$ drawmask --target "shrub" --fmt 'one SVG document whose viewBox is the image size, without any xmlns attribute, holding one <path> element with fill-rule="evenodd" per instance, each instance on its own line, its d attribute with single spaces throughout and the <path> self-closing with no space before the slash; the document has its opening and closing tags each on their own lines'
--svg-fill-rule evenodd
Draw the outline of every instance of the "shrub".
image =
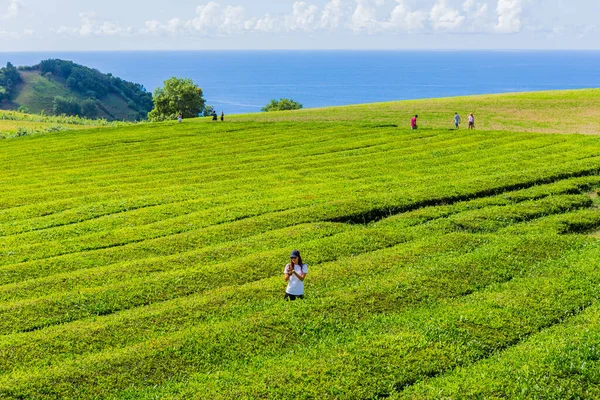
<svg viewBox="0 0 600 400">
<path fill-rule="evenodd" d="M 280 111 L 295 110 L 302 109 L 303 105 L 291 99 L 282 98 L 278 100 L 273 99 L 269 104 L 262 108 L 262 111 L 266 112 L 275 111 Z"/>
</svg>

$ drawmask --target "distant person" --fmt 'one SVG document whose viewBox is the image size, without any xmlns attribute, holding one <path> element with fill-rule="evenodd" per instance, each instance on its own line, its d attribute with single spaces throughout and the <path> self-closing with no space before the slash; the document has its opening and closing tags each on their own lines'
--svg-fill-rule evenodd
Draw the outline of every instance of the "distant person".
<svg viewBox="0 0 600 400">
<path fill-rule="evenodd" d="M 224 111 L 223 110 L 220 117 L 221 121 L 224 121 L 224 117 L 225 117 Z"/>
<path fill-rule="evenodd" d="M 284 269 L 284 279 L 288 283 L 285 294 L 284 300 L 293 301 L 297 299 L 304 299 L 304 280 L 308 272 L 308 268 L 306 264 L 303 264 L 299 250 L 292 250 L 290 257 L 290 263 L 287 264 Z"/>
<path fill-rule="evenodd" d="M 411 129 L 414 130 L 418 129 L 417 122 L 418 115 L 415 115 L 411 120 Z"/>
<path fill-rule="evenodd" d="M 470 113 L 468 119 L 468 129 L 474 129 L 475 125 L 475 121 L 474 114 L 472 113 Z"/>
<path fill-rule="evenodd" d="M 459 114 L 455 112 L 454 118 L 455 128 L 458 129 L 459 129 L 460 121 L 461 123 L 461 118 Z"/>
<path fill-rule="evenodd" d="M 219 120 L 218 119 L 218 118 L 217 114 L 215 110 L 213 110 L 212 116 L 212 120 L 215 121 Z"/>
<path fill-rule="evenodd" d="M 181 112 L 177 115 L 177 119 L 179 123 L 181 123 L 183 118 L 183 116 Z"/>
</svg>

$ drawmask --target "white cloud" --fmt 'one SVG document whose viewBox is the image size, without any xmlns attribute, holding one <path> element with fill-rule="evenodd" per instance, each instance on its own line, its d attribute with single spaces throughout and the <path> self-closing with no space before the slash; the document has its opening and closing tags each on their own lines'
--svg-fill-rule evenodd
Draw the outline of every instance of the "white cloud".
<svg viewBox="0 0 600 400">
<path fill-rule="evenodd" d="M 139 32 L 143 34 L 167 34 L 171 35 L 186 34 L 209 36 L 213 35 L 222 36 L 231 36 L 245 32 L 264 33 L 309 32 L 320 30 L 334 30 L 340 28 L 345 11 L 341 0 L 331 0 L 321 10 L 316 5 L 303 1 L 295 1 L 292 5 L 291 11 L 285 14 L 275 15 L 268 13 L 262 16 L 247 17 L 244 8 L 240 6 L 230 6 L 224 7 L 214 1 L 197 7 L 196 16 L 190 20 L 183 20 L 176 18 L 166 22 L 151 20 L 145 22 L 145 28 Z M 384 0 L 375 0 L 379 2 Z"/>
<path fill-rule="evenodd" d="M 496 27 L 495 27 L 498 32 L 505 33 L 513 33 L 520 32 L 522 26 L 521 22 L 522 4 L 522 0 L 498 0 L 497 9 L 498 21 Z"/>
<path fill-rule="evenodd" d="M 439 0 L 433 7 L 430 12 L 429 19 L 434 30 L 447 31 L 458 31 L 464 23 L 465 18 L 459 11 L 448 6 L 447 0 Z"/>
<path fill-rule="evenodd" d="M 109 21 L 97 21 L 95 13 L 80 13 L 79 17 L 80 19 L 80 25 L 76 27 L 71 27 L 63 25 L 56 29 L 51 29 L 50 32 L 61 35 L 69 35 L 86 37 L 95 36 L 124 36 L 133 34 L 133 28 L 129 27 L 124 27 Z"/>
<path fill-rule="evenodd" d="M 250 20 L 245 23 L 245 29 L 252 31 L 263 33 L 276 32 L 279 28 L 279 20 L 275 17 L 270 14 L 266 14 L 263 18 Z"/>
<path fill-rule="evenodd" d="M 463 9 L 466 19 L 463 29 L 465 31 L 481 33 L 488 33 L 494 30 L 496 22 L 494 18 L 490 16 L 489 7 L 487 3 L 474 0 L 466 0 L 463 4 Z"/>
<path fill-rule="evenodd" d="M 245 11 L 243 7 L 239 6 L 229 6 L 224 9 L 223 15 L 223 22 L 221 30 L 224 32 L 231 34 L 239 32 L 243 30 L 245 26 Z"/>
<path fill-rule="evenodd" d="M 238 36 L 249 33 L 290 35 L 294 33 L 311 33 L 321 31 L 354 33 L 358 35 L 384 34 L 389 36 L 403 32 L 433 33 L 438 32 L 499 34 L 522 31 L 522 5 L 531 0 L 326 0 L 322 6 L 318 6 L 315 0 L 290 0 L 290 10 L 277 14 L 247 15 L 247 11 L 243 6 L 222 4 L 217 0 L 210 0 L 197 6 L 194 14 L 189 18 L 153 19 L 144 21 L 142 26 L 136 29 L 123 26 L 116 22 L 100 20 L 94 14 L 86 13 L 80 14 L 79 24 L 75 26 L 62 26 L 50 32 L 87 37 L 102 36 L 152 35 L 179 36 L 222 37 Z M 9 0 L 15 4 L 24 0 Z"/>
<path fill-rule="evenodd" d="M 489 8 L 487 3 L 481 3 L 474 0 L 466 0 L 463 4 L 463 9 L 467 15 L 467 17 L 482 18 L 487 14 Z"/>
<path fill-rule="evenodd" d="M 406 0 L 396 0 L 398 4 L 392 11 L 390 15 L 390 26 L 392 29 L 407 30 L 420 30 L 424 29 L 428 18 L 428 13 L 425 11 L 412 11 L 406 4 Z"/>
<path fill-rule="evenodd" d="M 5 12 L 0 14 L 0 20 L 6 20 L 10 19 L 15 18 L 21 14 L 21 12 L 24 8 L 24 3 L 20 0 L 10 0 Z M 5 32 L 7 31 L 3 31 L 1 32 Z"/>
<path fill-rule="evenodd" d="M 34 36 L 34 31 L 29 29 L 26 29 L 21 32 L 14 31 L 0 30 L 0 39 L 18 39 L 30 37 Z"/>
<path fill-rule="evenodd" d="M 185 23 L 186 27 L 187 27 L 194 31 L 205 34 L 211 29 L 218 28 L 223 16 L 220 4 L 214 2 L 210 2 L 205 5 L 198 6 L 196 10 L 196 17 L 193 19 Z"/>
<path fill-rule="evenodd" d="M 377 33 L 384 29 L 384 24 L 377 19 L 377 11 L 378 7 L 384 4 L 384 0 L 356 0 L 356 7 L 351 17 L 349 25 L 351 30 L 357 33 L 365 31 L 371 34 Z"/>
<path fill-rule="evenodd" d="M 333 0 L 327 4 L 326 4 L 322 12 L 320 22 L 320 27 L 325 29 L 334 30 L 339 28 L 344 12 L 341 0 Z"/>
<path fill-rule="evenodd" d="M 213 34 L 226 35 L 232 35 L 244 31 L 247 27 L 247 22 L 244 8 L 240 6 L 231 6 L 223 7 L 218 3 L 212 1 L 206 4 L 198 6 L 194 18 L 187 20 L 183 20 L 179 18 L 173 18 L 165 22 L 154 20 L 146 21 L 140 33 L 145 34 L 165 34 L 169 35 L 190 34 L 199 34 L 203 36 L 208 36 Z"/>
<path fill-rule="evenodd" d="M 311 31 L 317 28 L 316 24 L 318 13 L 318 7 L 314 5 L 310 5 L 301 1 L 300 2 L 296 1 L 293 5 L 293 10 L 291 15 L 285 16 L 285 26 L 288 31 Z"/>
</svg>

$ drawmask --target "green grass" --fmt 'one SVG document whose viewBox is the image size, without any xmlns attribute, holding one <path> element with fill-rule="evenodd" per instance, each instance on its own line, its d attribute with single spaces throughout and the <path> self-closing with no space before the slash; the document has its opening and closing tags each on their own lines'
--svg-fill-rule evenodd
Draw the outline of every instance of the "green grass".
<svg viewBox="0 0 600 400">
<path fill-rule="evenodd" d="M 320 109 L 310 109 L 281 113 L 277 115 L 264 114 L 243 116 L 232 116 L 228 118 L 240 121 L 267 121 L 271 120 L 286 121 L 327 121 L 376 123 L 381 126 L 395 124 L 402 128 L 408 127 L 412 115 L 419 114 L 419 126 L 423 128 L 454 128 L 453 117 L 455 111 L 461 115 L 463 128 L 467 127 L 466 118 L 471 111 L 476 116 L 476 128 L 488 130 L 507 130 L 515 132 L 568 133 L 597 134 L 600 130 L 600 109 L 597 105 L 600 95 L 600 88 L 580 90 L 550 91 L 493 95 L 484 95 L 358 105 Z"/>
<path fill-rule="evenodd" d="M 73 97 L 81 101 L 85 100 L 85 97 L 70 91 L 65 85 L 64 81 L 49 79 L 40 75 L 39 71 L 22 71 L 21 75 L 23 82 L 20 86 L 18 94 L 14 101 L 17 105 L 26 105 L 32 113 L 38 114 L 43 111 L 47 114 L 51 114 L 53 109 L 53 101 L 56 96 L 69 97 Z"/>
<path fill-rule="evenodd" d="M 52 133 L 56 132 L 73 130 L 88 129 L 92 127 L 125 126 L 132 124 L 125 122 L 110 122 L 105 119 L 88 119 L 75 116 L 55 116 L 39 114 L 29 114 L 11 111 L 0 111 L 0 139 L 9 139 L 17 137 Z"/>
<path fill-rule="evenodd" d="M 0 398 L 18 399 L 291 398 L 594 398 L 600 395 L 598 369 L 600 286 L 598 232 L 600 228 L 600 137 L 573 133 L 591 133 L 600 122 L 599 90 L 576 91 L 416 101 L 228 117 L 225 123 L 202 120 L 94 128 L 0 140 L 0 365 Z M 298 248 L 309 265 L 305 301 L 284 303 L 282 269 L 293 248 Z M 447 129 L 455 110 L 478 111 L 476 131 Z M 403 127 L 414 111 L 424 117 L 417 132 Z M 565 127 L 551 116 L 572 114 L 575 123 Z"/>
</svg>

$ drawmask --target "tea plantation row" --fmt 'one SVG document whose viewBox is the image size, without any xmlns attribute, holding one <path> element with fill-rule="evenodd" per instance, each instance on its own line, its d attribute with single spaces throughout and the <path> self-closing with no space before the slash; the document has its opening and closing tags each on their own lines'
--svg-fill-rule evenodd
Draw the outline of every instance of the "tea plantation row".
<svg viewBox="0 0 600 400">
<path fill-rule="evenodd" d="M 326 110 L 295 113 L 292 121 L 284 114 L 239 117 L 221 124 L 193 121 L 85 130 L 0 140 L 0 200 L 0 398 L 145 398 L 313 398 L 591 398 L 600 396 L 598 365 L 600 342 L 600 241 L 593 234 L 600 230 L 600 138 L 596 136 L 545 134 L 509 130 L 450 130 L 437 126 L 417 131 L 355 118 L 352 107 Z M 282 302 L 285 286 L 281 272 L 291 249 L 299 249 L 309 267 L 304 301 Z M 378 105 L 382 115 L 389 115 L 389 105 Z"/>
</svg>

